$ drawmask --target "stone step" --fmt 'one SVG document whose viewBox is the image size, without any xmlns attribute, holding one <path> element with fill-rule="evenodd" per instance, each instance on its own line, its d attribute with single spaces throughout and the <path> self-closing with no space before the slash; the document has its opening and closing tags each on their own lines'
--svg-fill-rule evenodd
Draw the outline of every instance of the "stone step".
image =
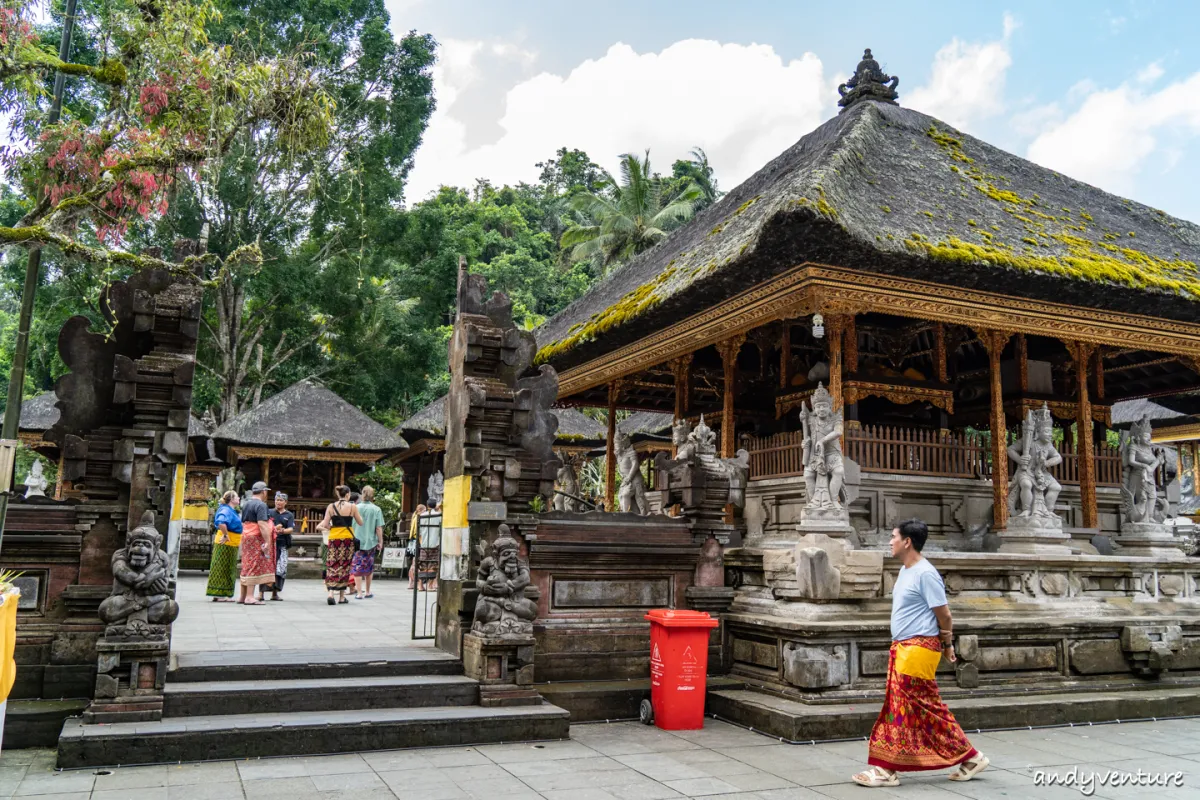
<svg viewBox="0 0 1200 800">
<path fill-rule="evenodd" d="M 84 725 L 79 716 L 66 720 L 59 740 L 58 767 L 71 768 L 323 754 L 419 747 L 454 746 L 568 739 L 568 712 L 549 704 L 536 707 L 444 707 L 325 711 L 182 717 L 153 722 Z"/>
<path fill-rule="evenodd" d="M 226 680 L 189 682 L 170 680 L 165 685 L 163 715 L 168 718 L 219 715 L 318 711 L 325 709 L 347 710 L 377 708 L 405 708 L 476 705 L 479 700 L 479 687 L 476 681 L 461 675 L 399 675 L 401 676 L 233 681 Z"/>
<path fill-rule="evenodd" d="M 1097 691 L 948 698 L 946 702 L 960 724 L 968 731 L 1022 727 L 1096 723 L 1200 715 L 1200 694 L 1194 685 L 1168 688 L 1131 688 L 1120 691 Z M 882 698 L 850 703 L 808 704 L 751 689 L 709 691 L 706 698 L 706 713 L 769 735 L 791 741 L 831 740 L 867 737 L 880 711 Z"/>
<path fill-rule="evenodd" d="M 462 665 L 459 659 L 430 647 L 374 648 L 338 650 L 300 650 L 214 651 L 172 654 L 172 663 L 167 676 L 167 682 L 245 681 L 268 682 L 284 680 L 318 680 L 360 677 L 430 675 L 462 675 Z"/>
</svg>

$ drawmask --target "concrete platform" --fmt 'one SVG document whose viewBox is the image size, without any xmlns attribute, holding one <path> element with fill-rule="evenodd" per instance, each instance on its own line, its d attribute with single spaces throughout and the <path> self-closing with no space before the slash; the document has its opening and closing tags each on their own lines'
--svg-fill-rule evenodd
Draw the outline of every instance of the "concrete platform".
<svg viewBox="0 0 1200 800">
<path fill-rule="evenodd" d="M 1174 688 L 1155 688 L 1063 693 L 947 698 L 947 704 L 963 728 L 969 731 L 1166 718 L 1200 715 L 1200 694 L 1193 685 Z M 881 708 L 881 699 L 851 703 L 807 704 L 755 690 L 715 690 L 708 693 L 705 713 L 792 742 L 821 741 L 868 737 Z"/>
</svg>

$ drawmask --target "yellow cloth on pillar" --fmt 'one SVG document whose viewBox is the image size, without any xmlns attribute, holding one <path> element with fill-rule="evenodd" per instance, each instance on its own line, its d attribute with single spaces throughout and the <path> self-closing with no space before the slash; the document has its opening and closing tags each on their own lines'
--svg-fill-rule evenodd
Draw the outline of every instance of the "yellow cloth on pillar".
<svg viewBox="0 0 1200 800">
<path fill-rule="evenodd" d="M 3 601 L 0 607 L 0 702 L 6 701 L 15 682 L 16 670 L 16 664 L 14 658 L 16 635 L 16 626 L 17 608 L 19 601 L 19 592 L 12 592 L 3 596 Z"/>
</svg>

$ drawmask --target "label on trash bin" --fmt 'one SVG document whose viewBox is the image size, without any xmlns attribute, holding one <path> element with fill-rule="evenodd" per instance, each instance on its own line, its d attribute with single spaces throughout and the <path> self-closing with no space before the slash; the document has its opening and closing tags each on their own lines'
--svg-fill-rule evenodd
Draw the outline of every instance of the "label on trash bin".
<svg viewBox="0 0 1200 800">
<path fill-rule="evenodd" d="M 661 657 L 658 644 L 654 644 L 650 661 L 650 667 L 652 686 L 661 686 L 664 675 L 664 663 Z"/>
<path fill-rule="evenodd" d="M 687 645 L 680 657 L 677 691 L 696 691 L 696 684 L 703 681 L 705 677 L 701 671 L 698 661 L 693 652 L 691 647 Z"/>
</svg>

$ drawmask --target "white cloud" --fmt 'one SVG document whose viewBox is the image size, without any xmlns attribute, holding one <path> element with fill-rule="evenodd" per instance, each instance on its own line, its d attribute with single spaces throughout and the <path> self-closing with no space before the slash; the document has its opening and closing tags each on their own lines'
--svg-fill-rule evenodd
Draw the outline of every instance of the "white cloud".
<svg viewBox="0 0 1200 800">
<path fill-rule="evenodd" d="M 1137 73 L 1136 79 L 1139 83 L 1146 84 L 1151 84 L 1155 82 L 1165 74 L 1160 62 L 1156 61 L 1149 64 Z"/>
<path fill-rule="evenodd" d="M 438 105 L 415 161 L 407 193 L 410 202 L 421 200 L 443 184 L 467 186 L 483 176 L 498 184 L 537 179 L 535 163 L 552 156 L 559 147 L 581 148 L 604 167 L 614 170 L 620 153 L 650 151 L 656 169 L 663 171 L 697 145 L 705 149 L 724 187 L 732 188 L 816 126 L 832 111 L 835 96 L 826 90 L 821 61 L 811 53 L 786 62 L 768 45 L 723 44 L 709 40 L 683 40 L 657 53 L 639 53 L 624 43 L 613 44 L 601 58 L 586 60 L 564 76 L 545 72 L 523 79 L 507 90 L 495 141 L 472 145 L 465 117 L 469 109 L 455 109 L 455 101 L 488 80 L 487 59 L 517 59 L 528 65 L 532 56 L 520 49 L 445 39 L 434 75 Z"/>
<path fill-rule="evenodd" d="M 967 129 L 975 122 L 1001 113 L 1004 109 L 1005 73 L 1012 63 L 1008 42 L 1017 26 L 1013 16 L 1005 14 L 1003 35 L 999 40 L 983 43 L 968 43 L 955 38 L 936 53 L 930 79 L 927 84 L 911 91 L 903 101 L 905 105 L 936 117 L 958 128 Z"/>
<path fill-rule="evenodd" d="M 1200 71 L 1188 78 L 1168 85 L 1153 93 L 1135 83 L 1104 90 L 1097 89 L 1088 94 L 1077 111 L 1041 133 L 1029 146 L 1028 157 L 1035 162 L 1117 193 L 1129 192 L 1150 156 L 1158 150 L 1172 150 L 1200 135 Z M 1160 145 L 1164 136 L 1174 140 L 1170 149 Z"/>
</svg>

